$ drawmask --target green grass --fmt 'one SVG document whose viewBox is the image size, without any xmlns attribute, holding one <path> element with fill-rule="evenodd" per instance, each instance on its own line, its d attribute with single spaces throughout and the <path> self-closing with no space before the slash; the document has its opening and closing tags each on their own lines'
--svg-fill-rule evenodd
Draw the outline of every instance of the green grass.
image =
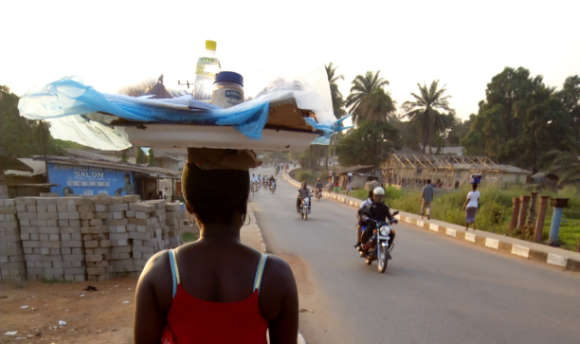
<svg viewBox="0 0 580 344">
<path fill-rule="evenodd" d="M 195 241 L 199 239 L 199 233 L 197 232 L 185 232 L 184 234 L 183 232 L 182 238 L 184 243 L 189 242 Z"/>
<path fill-rule="evenodd" d="M 480 189 L 480 207 L 476 219 L 476 228 L 483 230 L 525 239 L 521 233 L 509 233 L 509 228 L 512 212 L 512 198 L 531 194 L 530 190 L 520 186 L 502 187 L 485 186 Z M 576 251 L 580 240 L 580 197 L 574 189 L 570 188 L 557 192 L 540 192 L 538 197 L 542 195 L 553 197 L 569 198 L 569 207 L 564 210 L 559 236 L 563 248 Z M 435 219 L 460 225 L 465 225 L 465 215 L 463 207 L 468 188 L 464 188 L 455 191 L 445 192 L 437 191 L 432 206 L 431 216 Z M 390 207 L 419 215 L 421 208 L 421 190 L 399 190 L 388 186 L 385 201 Z M 543 229 L 543 240 L 548 241 L 553 209 L 548 206 Z M 366 199 L 368 192 L 362 189 L 352 190 L 352 196 L 361 199 Z"/>
</svg>

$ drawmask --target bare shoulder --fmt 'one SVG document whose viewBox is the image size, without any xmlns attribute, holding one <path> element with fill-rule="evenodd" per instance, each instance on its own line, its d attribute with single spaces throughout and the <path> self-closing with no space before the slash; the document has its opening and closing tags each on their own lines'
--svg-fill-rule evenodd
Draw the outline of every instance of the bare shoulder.
<svg viewBox="0 0 580 344">
<path fill-rule="evenodd" d="M 287 262 L 277 256 L 269 255 L 264 271 L 260 295 L 260 304 L 263 316 L 269 321 L 275 319 L 285 312 L 289 304 L 292 309 L 297 307 L 297 287 L 291 267 Z"/>
<path fill-rule="evenodd" d="M 150 281 L 154 281 L 166 273 L 170 270 L 169 261 L 169 250 L 163 250 L 156 253 L 150 257 L 145 266 L 140 277 L 142 279 Z"/>
<path fill-rule="evenodd" d="M 172 299 L 172 278 L 168 250 L 162 250 L 153 255 L 147 262 L 139 278 L 138 287 L 138 293 L 147 289 L 150 290 L 155 297 L 160 308 L 164 311 L 168 310 Z"/>
<path fill-rule="evenodd" d="M 289 264 L 284 260 L 279 257 L 272 255 L 268 255 L 265 274 L 267 273 L 269 279 L 279 279 L 288 282 L 290 281 L 294 282 L 293 272 Z"/>
</svg>

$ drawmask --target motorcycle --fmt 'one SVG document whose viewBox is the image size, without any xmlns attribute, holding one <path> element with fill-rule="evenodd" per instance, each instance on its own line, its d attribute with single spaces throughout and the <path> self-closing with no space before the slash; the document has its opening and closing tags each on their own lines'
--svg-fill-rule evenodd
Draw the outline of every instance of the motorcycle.
<svg viewBox="0 0 580 344">
<path fill-rule="evenodd" d="M 253 182 L 251 186 L 251 190 L 253 193 L 258 192 L 260 187 L 260 183 L 256 181 L 257 182 Z"/>
<path fill-rule="evenodd" d="M 305 221 L 307 220 L 311 210 L 310 207 L 310 196 L 309 196 L 302 199 L 300 209 L 301 214 L 301 218 Z"/>
<path fill-rule="evenodd" d="M 322 190 L 321 188 L 317 188 L 315 192 L 315 197 L 318 199 L 316 200 L 320 200 L 322 197 Z"/>
<path fill-rule="evenodd" d="M 379 273 L 384 273 L 388 265 L 388 260 L 392 259 L 391 254 L 394 247 L 394 239 L 392 243 L 390 241 L 392 237 L 393 239 L 395 232 L 391 227 L 398 222 L 396 220 L 390 221 L 378 221 L 370 219 L 375 225 L 369 238 L 364 241 L 359 252 L 360 256 L 365 259 L 367 265 L 371 264 L 373 260 L 377 260 L 377 269 Z M 393 216 L 397 215 L 399 211 L 394 211 Z"/>
<path fill-rule="evenodd" d="M 274 193 L 276 189 L 276 182 L 271 182 L 269 186 L 269 188 L 272 194 L 274 194 Z"/>
</svg>

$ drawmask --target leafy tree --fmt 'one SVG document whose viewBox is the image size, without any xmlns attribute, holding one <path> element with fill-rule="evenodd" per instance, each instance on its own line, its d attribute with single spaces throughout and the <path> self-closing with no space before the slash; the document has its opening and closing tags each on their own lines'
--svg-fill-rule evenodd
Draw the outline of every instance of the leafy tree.
<svg viewBox="0 0 580 344">
<path fill-rule="evenodd" d="M 334 114 L 337 119 L 341 117 L 346 113 L 344 109 L 345 102 L 343 96 L 338 88 L 337 81 L 344 79 L 343 75 L 336 75 L 336 71 L 337 67 L 331 62 L 327 65 L 325 65 L 327 75 L 330 86 L 332 101 L 333 108 L 334 110 Z"/>
<path fill-rule="evenodd" d="M 527 69 L 521 67 L 517 69 L 506 68 L 499 74 L 493 77 L 491 82 L 487 85 L 485 101 L 480 102 L 479 111 L 468 133 L 463 141 L 467 154 L 484 154 L 500 162 L 509 163 L 514 163 L 525 168 L 538 169 L 542 167 L 540 157 L 552 150 L 567 150 L 575 145 L 573 139 L 571 115 L 565 111 L 561 99 L 554 90 L 545 86 L 541 76 L 532 77 Z"/>
<path fill-rule="evenodd" d="M 453 114 L 453 110 L 450 108 L 448 100 L 449 96 L 444 95 L 447 89 L 439 88 L 439 80 L 434 80 L 428 88 L 426 84 L 421 85 L 417 84 L 419 90 L 419 94 L 411 93 L 413 100 L 405 102 L 402 107 L 406 110 L 405 116 L 412 121 L 419 122 L 419 132 L 421 139 L 422 150 L 426 153 L 427 146 L 431 147 L 433 139 L 449 127 L 453 117 L 444 117 L 443 111 Z"/>
<path fill-rule="evenodd" d="M 567 78 L 565 81 L 562 90 L 556 94 L 563 107 L 563 109 L 571 119 L 576 145 L 576 146 L 580 145 L 580 75 L 575 75 Z"/>
<path fill-rule="evenodd" d="M 142 147 L 137 147 L 136 152 L 136 163 L 139 164 L 146 164 L 148 161 L 148 159 L 146 155 L 142 149 L 140 148 Z"/>
<path fill-rule="evenodd" d="M 128 149 L 126 149 L 121 152 L 121 162 L 126 162 L 124 163 L 128 162 L 128 157 L 127 155 Z"/>
<path fill-rule="evenodd" d="M 462 121 L 456 118 L 454 122 L 449 129 L 445 142 L 446 145 L 451 146 L 457 146 L 461 145 L 461 141 L 467 134 L 471 126 L 475 119 L 475 115 L 471 114 L 468 121 Z"/>
<path fill-rule="evenodd" d="M 148 165 L 151 166 L 157 166 L 157 162 L 155 158 L 153 149 L 150 149 L 148 155 Z"/>
<path fill-rule="evenodd" d="M 54 139 L 50 136 L 48 124 L 44 122 L 27 120 L 19 115 L 18 106 L 18 98 L 15 94 L 11 93 L 8 87 L 0 85 L 0 148 L 9 155 L 14 157 L 27 156 L 41 154 L 62 154 L 63 150 L 57 144 Z"/>
<path fill-rule="evenodd" d="M 297 160 L 299 161 L 300 165 L 304 167 L 309 169 L 313 169 L 318 170 L 321 166 L 321 161 L 327 158 L 328 151 L 328 146 L 324 145 L 311 145 L 308 150 L 305 151 L 297 156 Z"/>
<path fill-rule="evenodd" d="M 394 149 L 400 148 L 398 130 L 390 124 L 385 122 L 362 121 L 357 129 L 351 130 L 348 134 L 341 138 L 336 147 L 340 165 L 344 166 L 357 165 L 357 164 L 378 166 L 385 160 Z"/>
<path fill-rule="evenodd" d="M 384 91 L 384 87 L 390 83 L 380 77 L 380 71 L 373 73 L 369 71 L 364 75 L 357 75 L 353 81 L 350 93 L 346 100 L 346 106 L 350 108 L 352 115 L 353 122 L 366 121 L 370 120 L 375 121 L 386 122 L 389 118 L 389 116 L 395 109 L 394 103 L 389 94 Z"/>
</svg>

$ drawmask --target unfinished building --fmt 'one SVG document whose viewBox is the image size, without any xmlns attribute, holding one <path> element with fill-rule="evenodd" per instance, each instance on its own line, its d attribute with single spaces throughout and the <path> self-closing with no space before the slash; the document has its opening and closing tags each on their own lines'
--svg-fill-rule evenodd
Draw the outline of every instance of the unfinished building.
<svg viewBox="0 0 580 344">
<path fill-rule="evenodd" d="M 486 157 L 447 155 L 432 155 L 413 153 L 393 153 L 381 166 L 382 179 L 389 184 L 407 187 L 417 185 L 424 185 L 429 178 L 436 186 L 447 188 L 455 188 L 470 182 L 472 174 L 480 174 L 485 184 L 497 184 L 501 185 L 519 183 L 525 183 L 527 178 L 532 172 L 510 165 L 499 164 Z"/>
</svg>

